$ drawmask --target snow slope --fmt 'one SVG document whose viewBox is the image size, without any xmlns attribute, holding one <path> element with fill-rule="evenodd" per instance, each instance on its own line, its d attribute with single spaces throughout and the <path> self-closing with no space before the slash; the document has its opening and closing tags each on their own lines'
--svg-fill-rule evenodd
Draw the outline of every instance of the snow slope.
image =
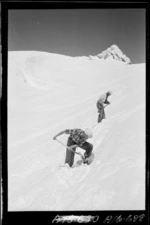
<svg viewBox="0 0 150 225">
<path fill-rule="evenodd" d="M 8 65 L 8 210 L 12 211 L 49 210 L 138 210 L 145 209 L 145 64 L 127 65 L 115 60 L 89 60 L 85 57 L 73 57 L 43 52 L 30 51 L 28 52 L 9 52 Z M 86 128 L 88 127 L 93 130 L 93 138 L 88 140 L 94 145 L 95 160 L 90 166 L 85 165 L 75 168 L 58 167 L 64 162 L 65 156 L 65 147 L 53 140 L 53 136 L 59 132 L 67 128 Z M 97 124 L 97 113 L 96 102 L 100 94 L 112 89 L 113 94 L 109 98 L 111 104 L 105 109 L 106 115 L 106 119 L 101 124 Z M 58 138 L 64 143 L 66 143 L 68 135 L 63 135 Z M 77 155 L 75 155 L 75 162 L 81 158 Z M 77 151 L 83 153 L 83 149 L 77 148 Z"/>
</svg>

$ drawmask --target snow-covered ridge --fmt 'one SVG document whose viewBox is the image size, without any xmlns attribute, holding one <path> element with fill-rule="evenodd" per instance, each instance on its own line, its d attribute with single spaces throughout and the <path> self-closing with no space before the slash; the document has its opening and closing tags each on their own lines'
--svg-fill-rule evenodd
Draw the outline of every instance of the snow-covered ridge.
<svg viewBox="0 0 150 225">
<path fill-rule="evenodd" d="M 74 59 L 85 60 L 100 60 L 113 59 L 115 63 L 116 60 L 127 64 L 131 64 L 131 60 L 121 51 L 117 45 L 112 45 L 104 51 L 103 51 L 97 55 L 93 56 L 92 55 L 86 56 L 78 56 L 74 57 L 68 56 L 61 54 L 44 52 L 36 51 L 17 51 L 9 52 L 9 59 L 11 59 L 25 60 L 30 57 L 32 57 L 31 59 L 31 61 L 33 57 L 35 58 L 39 57 L 42 60 L 47 57 L 51 59 L 52 60 L 57 59 L 57 63 L 58 61 L 62 61 L 64 62 L 68 60 L 68 62 L 70 61 L 74 61 Z"/>
</svg>

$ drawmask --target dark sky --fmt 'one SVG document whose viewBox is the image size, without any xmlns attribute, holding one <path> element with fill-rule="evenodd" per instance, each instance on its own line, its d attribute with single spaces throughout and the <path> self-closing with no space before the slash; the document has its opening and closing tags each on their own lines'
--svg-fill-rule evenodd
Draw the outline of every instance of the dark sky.
<svg viewBox="0 0 150 225">
<path fill-rule="evenodd" d="M 63 54 L 71 56 L 81 56 L 96 55 L 105 50 L 112 45 L 115 44 L 130 58 L 132 63 L 141 63 L 145 62 L 145 40 L 146 36 L 145 25 L 145 9 L 78 9 L 44 10 L 8 10 L 8 51 L 15 51 L 32 50 Z"/>
</svg>

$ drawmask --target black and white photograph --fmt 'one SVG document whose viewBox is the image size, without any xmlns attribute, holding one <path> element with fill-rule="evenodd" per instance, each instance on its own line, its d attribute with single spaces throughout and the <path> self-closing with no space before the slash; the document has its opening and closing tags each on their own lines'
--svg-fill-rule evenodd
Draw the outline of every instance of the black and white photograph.
<svg viewBox="0 0 150 225">
<path fill-rule="evenodd" d="M 8 42 L 7 109 L 7 147 L 8 181 L 8 212 L 29 211 L 64 211 L 139 210 L 145 210 L 146 194 L 146 69 L 146 8 L 125 8 L 66 8 L 44 9 L 8 9 Z"/>
</svg>

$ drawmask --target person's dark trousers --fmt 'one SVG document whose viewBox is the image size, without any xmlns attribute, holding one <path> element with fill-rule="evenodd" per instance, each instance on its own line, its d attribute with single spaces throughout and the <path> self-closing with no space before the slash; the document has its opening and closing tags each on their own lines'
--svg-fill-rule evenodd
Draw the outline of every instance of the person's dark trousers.
<svg viewBox="0 0 150 225">
<path fill-rule="evenodd" d="M 71 149 L 74 151 L 72 151 L 67 148 L 66 150 L 66 154 L 65 163 L 68 163 L 71 168 L 74 162 L 74 157 L 76 149 L 76 147 L 75 147 Z M 67 146 L 69 147 L 76 144 L 72 139 L 72 138 L 69 137 L 67 142 Z"/>
<path fill-rule="evenodd" d="M 83 145 L 79 147 L 83 149 L 87 152 L 84 153 L 85 158 L 88 158 L 91 154 L 93 149 L 93 145 L 91 143 L 85 142 L 86 143 L 82 144 Z"/>
<path fill-rule="evenodd" d="M 71 149 L 73 149 L 73 151 L 66 149 L 66 154 L 65 163 L 68 163 L 71 168 L 74 162 L 74 157 L 76 149 L 76 147 Z M 90 156 L 93 149 L 93 145 L 91 143 L 85 142 L 86 143 L 82 144 L 83 145 L 79 147 L 83 149 L 87 152 L 85 154 L 86 158 Z M 77 143 L 73 141 L 72 138 L 69 137 L 67 142 L 67 146 L 69 147 L 76 144 Z"/>
<path fill-rule="evenodd" d="M 98 123 L 99 123 L 103 120 L 101 119 L 105 119 L 105 114 L 103 105 L 99 104 L 98 107 L 98 113 L 99 111 L 98 119 Z"/>
</svg>

